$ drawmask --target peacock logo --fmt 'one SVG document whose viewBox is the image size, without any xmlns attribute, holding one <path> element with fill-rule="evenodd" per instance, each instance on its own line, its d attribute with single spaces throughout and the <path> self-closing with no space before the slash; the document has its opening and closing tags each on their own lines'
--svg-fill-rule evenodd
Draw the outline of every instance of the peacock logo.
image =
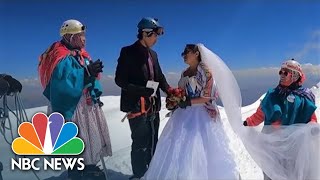
<svg viewBox="0 0 320 180">
<path fill-rule="evenodd" d="M 28 122 L 24 122 L 19 126 L 18 131 L 19 137 L 14 140 L 12 144 L 12 149 L 15 154 L 20 155 L 78 155 L 82 153 L 84 149 L 84 144 L 83 140 L 77 137 L 78 132 L 78 128 L 76 124 L 72 122 L 65 122 L 64 117 L 59 113 L 54 112 L 48 118 L 46 114 L 40 112 L 35 114 L 32 119 L 32 123 Z"/>
</svg>

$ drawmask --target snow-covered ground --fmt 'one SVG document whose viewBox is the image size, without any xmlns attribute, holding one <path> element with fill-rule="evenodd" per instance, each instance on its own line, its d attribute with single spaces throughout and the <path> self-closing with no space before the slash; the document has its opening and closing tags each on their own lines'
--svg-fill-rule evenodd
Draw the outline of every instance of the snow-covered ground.
<svg viewBox="0 0 320 180">
<path fill-rule="evenodd" d="M 130 159 L 130 150 L 131 142 L 129 125 L 127 121 L 121 123 L 121 120 L 125 114 L 119 110 L 120 104 L 120 96 L 109 96 L 101 98 L 104 103 L 103 109 L 107 118 L 112 143 L 113 157 L 105 157 L 105 161 L 108 169 L 108 179 L 127 179 L 132 173 Z M 251 158 L 238 137 L 233 132 L 228 122 L 223 108 L 221 106 L 220 109 L 223 123 L 230 140 L 230 146 L 233 152 L 237 165 L 239 171 L 243 180 L 252 180 L 263 179 L 261 170 Z M 18 170 L 12 171 L 10 170 L 11 158 L 14 157 L 10 146 L 5 142 L 3 137 L 0 135 L 0 161 L 3 163 L 4 167 L 2 174 L 4 180 L 23 179 L 27 179 L 29 180 L 36 179 L 35 175 L 30 171 L 23 172 Z M 60 172 L 46 171 L 35 172 L 42 179 L 63 179 L 66 177 L 66 173 L 61 171 Z M 244 119 L 254 113 L 260 102 L 261 97 L 254 103 L 248 106 L 242 107 L 242 118 Z M 160 133 L 169 119 L 164 117 L 168 112 L 163 105 L 161 112 Z M 31 118 L 34 113 L 39 112 L 46 112 L 47 107 L 36 107 L 38 108 L 26 109 L 29 118 Z M 316 96 L 316 101 L 318 108 L 320 105 L 320 86 L 311 88 Z M 320 117 L 320 107 L 317 110 L 317 117 Z"/>
</svg>

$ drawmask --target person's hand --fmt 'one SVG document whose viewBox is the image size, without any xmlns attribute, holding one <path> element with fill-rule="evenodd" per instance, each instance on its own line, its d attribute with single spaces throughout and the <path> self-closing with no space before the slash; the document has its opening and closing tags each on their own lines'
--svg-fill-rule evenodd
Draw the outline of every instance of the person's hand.
<svg viewBox="0 0 320 180">
<path fill-rule="evenodd" d="M 243 121 L 243 126 L 248 126 L 247 121 Z"/>
<path fill-rule="evenodd" d="M 184 109 L 188 106 L 191 106 L 191 99 L 187 96 L 185 100 L 183 101 L 182 99 L 178 104 L 179 107 Z"/>
<path fill-rule="evenodd" d="M 102 70 L 104 66 L 103 65 L 102 61 L 99 58 L 98 60 L 94 62 L 90 61 L 90 63 L 87 67 L 88 70 L 90 74 L 88 75 L 91 76 L 97 77 L 100 72 L 103 72 L 103 70 Z"/>
<path fill-rule="evenodd" d="M 100 99 L 99 97 L 97 100 L 97 102 L 100 108 L 101 107 L 105 104 L 100 100 Z"/>
<path fill-rule="evenodd" d="M 174 87 L 173 89 L 170 85 L 166 90 L 166 92 L 167 96 L 171 96 L 173 93 Z"/>
</svg>

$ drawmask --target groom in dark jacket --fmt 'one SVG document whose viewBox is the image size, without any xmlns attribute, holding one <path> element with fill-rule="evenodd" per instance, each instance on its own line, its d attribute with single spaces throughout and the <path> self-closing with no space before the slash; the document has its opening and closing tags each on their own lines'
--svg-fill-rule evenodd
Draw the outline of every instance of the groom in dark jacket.
<svg viewBox="0 0 320 180">
<path fill-rule="evenodd" d="M 163 74 L 159 64 L 156 52 L 150 48 L 157 42 L 157 37 L 163 34 L 163 28 L 159 23 L 157 19 L 151 18 L 143 18 L 138 25 L 138 39 L 134 44 L 122 48 L 120 54 L 116 71 L 115 81 L 118 86 L 121 87 L 121 111 L 126 112 L 129 120 L 132 141 L 131 160 L 133 175 L 130 179 L 137 179 L 142 177 L 147 170 L 156 146 L 158 139 L 159 119 L 159 112 L 161 108 L 161 98 L 159 88 L 166 93 L 169 87 L 165 77 Z M 155 93 L 153 88 L 146 87 L 148 81 L 159 83 Z"/>
</svg>

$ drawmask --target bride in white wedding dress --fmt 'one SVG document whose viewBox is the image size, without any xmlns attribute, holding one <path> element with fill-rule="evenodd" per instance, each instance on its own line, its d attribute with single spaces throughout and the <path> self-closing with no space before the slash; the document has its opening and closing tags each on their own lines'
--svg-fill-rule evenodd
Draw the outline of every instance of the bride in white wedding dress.
<svg viewBox="0 0 320 180">
<path fill-rule="evenodd" d="M 229 141 L 223 127 L 216 101 L 218 97 L 218 93 L 216 88 L 214 75 L 210 71 L 207 66 L 202 60 L 199 48 L 203 47 L 193 44 L 188 44 L 182 54 L 185 62 L 189 66 L 182 74 L 178 86 L 186 91 L 187 100 L 179 104 L 179 108 L 176 109 L 167 123 L 161 135 L 154 155 L 148 170 L 143 178 L 152 180 L 159 179 L 179 179 L 183 180 L 190 179 L 199 179 L 203 180 L 207 179 L 222 180 L 233 180 L 239 178 L 239 174 L 236 169 L 236 165 L 233 159 L 233 155 L 229 148 Z"/>
</svg>

